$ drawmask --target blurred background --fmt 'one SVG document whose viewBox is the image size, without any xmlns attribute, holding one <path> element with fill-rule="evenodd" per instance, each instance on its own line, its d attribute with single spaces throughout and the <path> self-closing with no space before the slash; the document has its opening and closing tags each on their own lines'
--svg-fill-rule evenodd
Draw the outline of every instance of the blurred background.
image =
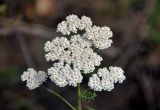
<svg viewBox="0 0 160 110">
<path fill-rule="evenodd" d="M 60 100 L 42 89 L 37 89 L 33 91 L 30 91 L 26 88 L 25 83 L 20 81 L 20 75 L 29 67 L 33 67 L 39 70 L 45 70 L 51 65 L 45 62 L 44 55 L 43 46 L 46 41 L 58 36 L 60 35 L 56 31 L 56 25 L 68 15 L 71 14 L 75 14 L 79 16 L 85 15 L 91 17 L 93 21 L 93 24 L 103 26 L 109 26 L 112 30 L 114 34 L 113 41 L 113 46 L 105 50 L 98 52 L 103 56 L 104 60 L 101 64 L 106 66 L 113 65 L 119 66 L 123 68 L 127 79 L 125 80 L 123 84 L 117 84 L 114 90 L 110 92 L 98 92 L 95 100 L 90 103 L 83 103 L 84 109 L 89 105 L 96 110 L 160 110 L 160 0 L 87 0 L 0 0 L 0 110 L 68 110 L 67 106 Z M 71 103 L 76 104 L 76 91 L 73 87 L 60 88 L 54 87 L 54 84 L 52 83 L 53 88 L 58 89 L 59 93 L 69 100 Z"/>
</svg>

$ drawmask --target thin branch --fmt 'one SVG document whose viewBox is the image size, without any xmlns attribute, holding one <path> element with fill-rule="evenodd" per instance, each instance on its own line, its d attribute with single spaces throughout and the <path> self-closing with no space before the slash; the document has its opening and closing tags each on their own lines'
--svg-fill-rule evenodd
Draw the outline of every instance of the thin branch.
<svg viewBox="0 0 160 110">
<path fill-rule="evenodd" d="M 44 87 L 42 88 L 44 88 L 49 92 L 61 99 L 64 103 L 68 105 L 72 110 L 76 110 L 70 103 L 59 94 L 48 88 Z"/>
<path fill-rule="evenodd" d="M 141 86 L 142 90 L 144 94 L 144 97 L 146 101 L 148 108 L 148 110 L 155 110 L 155 105 L 153 91 L 151 85 L 151 83 L 149 79 L 145 73 L 141 73 L 141 76 L 140 74 L 136 74 L 137 76 L 138 81 Z"/>
<path fill-rule="evenodd" d="M 17 39 L 18 39 L 22 53 L 25 59 L 26 63 L 29 67 L 34 67 L 35 65 L 32 59 L 32 57 L 30 53 L 29 49 L 26 42 L 24 38 L 20 33 L 17 33 L 15 34 Z"/>
</svg>

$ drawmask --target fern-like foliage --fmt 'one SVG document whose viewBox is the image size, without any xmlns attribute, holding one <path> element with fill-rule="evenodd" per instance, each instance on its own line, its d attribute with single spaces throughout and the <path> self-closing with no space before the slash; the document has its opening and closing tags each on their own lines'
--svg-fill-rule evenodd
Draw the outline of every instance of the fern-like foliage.
<svg viewBox="0 0 160 110">
<path fill-rule="evenodd" d="M 89 102 L 94 100 L 96 96 L 96 92 L 90 91 L 86 89 L 82 88 L 81 89 L 81 100 L 84 102 Z"/>
</svg>

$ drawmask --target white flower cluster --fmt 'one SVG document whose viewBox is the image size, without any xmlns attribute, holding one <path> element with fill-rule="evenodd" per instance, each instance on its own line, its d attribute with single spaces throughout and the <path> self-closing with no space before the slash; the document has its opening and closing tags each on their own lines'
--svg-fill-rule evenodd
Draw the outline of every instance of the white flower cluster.
<svg viewBox="0 0 160 110">
<path fill-rule="evenodd" d="M 45 52 L 49 52 L 46 54 L 45 53 L 45 57 L 47 61 L 54 61 L 59 59 L 60 60 L 62 58 L 66 58 L 67 61 L 67 55 L 69 58 L 70 54 L 69 51 L 65 51 L 65 49 L 67 49 L 70 45 L 69 40 L 68 42 L 67 38 L 63 37 L 58 37 L 54 39 L 53 38 L 52 42 L 48 41 L 46 42 L 44 48 Z"/>
<path fill-rule="evenodd" d="M 91 44 L 84 39 L 78 34 L 78 35 L 71 36 L 71 37 L 70 41 L 63 37 L 54 39 L 53 38 L 52 42 L 48 41 L 46 43 L 44 49 L 47 53 L 48 52 L 45 56 L 46 60 L 49 61 L 49 60 L 53 61 L 57 60 L 61 62 L 64 62 L 69 65 L 73 65 L 73 68 L 75 68 L 80 71 L 82 70 L 84 74 L 85 73 L 86 74 L 94 71 L 95 67 L 95 66 L 99 66 L 101 61 L 102 61 L 102 58 L 94 52 L 92 48 L 90 48 Z M 59 44 L 56 43 L 59 42 Z"/>
<path fill-rule="evenodd" d="M 114 35 L 113 34 L 109 27 L 103 26 L 105 27 L 93 26 L 92 27 L 92 22 L 91 18 L 84 16 L 80 17 L 82 18 L 77 18 L 79 17 L 75 15 L 70 15 L 66 17 L 66 19 L 57 25 L 57 32 L 61 32 L 63 36 L 64 35 L 66 35 L 69 37 L 58 37 L 54 39 L 51 41 L 47 41 L 44 46 L 44 51 L 46 52 L 45 57 L 48 62 L 51 61 L 57 62 L 52 65 L 52 67 L 48 68 L 48 73 L 46 76 L 45 72 L 39 71 L 38 74 L 35 70 L 31 69 L 28 69 L 21 77 L 22 81 L 27 81 L 27 87 L 32 90 L 38 87 L 42 84 L 42 82 L 46 80 L 47 76 L 48 75 L 52 82 L 54 82 L 57 86 L 62 87 L 64 87 L 68 85 L 71 86 L 76 87 L 78 83 L 81 83 L 83 78 L 82 73 L 86 74 L 90 73 L 94 71 L 96 66 L 100 66 L 102 60 L 103 60 L 101 56 L 100 56 L 95 52 L 93 48 L 101 49 L 105 49 L 111 46 L 112 42 L 110 38 Z M 107 68 L 99 69 L 97 73 L 98 74 L 93 74 L 89 79 L 89 81 L 88 86 L 92 89 L 96 91 L 107 90 L 109 91 L 113 89 L 116 82 L 122 83 L 125 78 L 126 77 L 122 74 L 124 73 L 122 69 L 118 67 L 110 67 L 109 70 Z M 79 31 L 80 33 L 77 32 Z"/>
<path fill-rule="evenodd" d="M 123 75 L 124 71 L 119 67 L 109 67 L 109 71 L 107 68 L 103 68 L 98 70 L 97 74 L 93 74 L 92 77 L 89 78 L 89 81 L 88 86 L 92 89 L 96 91 L 100 91 L 104 90 L 111 91 L 113 88 L 114 90 L 114 83 L 118 83 L 116 82 L 122 83 L 125 78 L 124 73 Z"/>
<path fill-rule="evenodd" d="M 81 83 L 83 78 L 80 71 L 78 69 L 74 68 L 73 69 L 69 66 L 71 65 L 66 64 L 65 66 L 63 62 L 58 62 L 60 63 L 56 63 L 53 65 L 54 66 L 48 69 L 48 73 L 50 77 L 50 78 L 57 86 L 62 87 L 66 87 L 64 86 L 68 85 L 76 87 L 77 85 L 77 83 Z"/>
<path fill-rule="evenodd" d="M 85 16 L 82 16 L 80 20 L 76 15 L 68 15 L 70 16 L 66 17 L 66 21 L 62 21 L 62 22 L 58 24 L 57 28 L 57 32 L 61 32 L 64 35 L 70 35 L 70 33 L 77 33 L 78 30 L 83 30 L 85 31 L 83 35 L 82 35 L 84 39 L 85 37 L 87 41 L 88 39 L 88 42 L 92 43 L 96 48 L 100 49 L 104 49 L 110 47 L 112 43 L 112 40 L 110 39 L 113 35 L 113 34 L 109 27 L 106 26 L 102 27 L 96 26 L 92 26 L 92 22 L 90 18 Z"/>
<path fill-rule="evenodd" d="M 91 40 L 95 47 L 99 49 L 104 49 L 110 47 L 112 43 L 112 40 L 108 38 L 110 38 L 114 35 L 113 34 L 109 27 L 105 26 L 106 27 L 92 26 L 94 27 L 87 28 L 85 33 L 84 36 L 85 37 L 89 40 Z"/>
<path fill-rule="evenodd" d="M 64 35 L 68 35 L 72 32 L 73 33 L 77 33 L 78 30 L 83 30 L 87 28 L 92 26 L 92 22 L 90 18 L 85 16 L 82 16 L 80 20 L 78 17 L 79 16 L 74 15 L 70 15 L 66 17 L 66 21 L 63 21 L 57 25 L 57 32 L 60 32 Z"/>
<path fill-rule="evenodd" d="M 44 82 L 45 82 L 48 76 L 47 75 L 44 71 L 38 71 L 38 73 L 32 68 L 28 68 L 27 71 L 26 71 L 21 75 L 21 79 L 22 81 L 26 81 L 27 82 L 26 85 L 30 90 L 32 90 L 38 87 Z"/>
</svg>

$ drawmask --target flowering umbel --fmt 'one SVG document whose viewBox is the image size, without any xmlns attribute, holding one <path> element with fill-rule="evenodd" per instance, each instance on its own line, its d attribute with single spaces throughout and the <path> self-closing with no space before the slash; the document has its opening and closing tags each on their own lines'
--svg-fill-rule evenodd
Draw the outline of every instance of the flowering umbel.
<svg viewBox="0 0 160 110">
<path fill-rule="evenodd" d="M 50 61 L 55 62 L 52 67 L 48 68 L 47 73 L 40 71 L 38 73 L 33 69 L 29 68 L 21 77 L 22 81 L 26 81 L 27 82 L 27 86 L 30 90 L 34 89 L 38 87 L 45 81 L 46 81 L 47 77 L 58 86 L 60 87 L 64 87 L 68 85 L 76 88 L 77 84 L 81 83 L 85 74 L 92 74 L 92 75 L 89 79 L 88 86 L 95 91 L 100 91 L 104 90 L 111 91 L 114 87 L 114 83 L 118 83 L 116 82 L 122 83 L 124 79 L 125 80 L 124 72 L 120 67 L 112 66 L 108 70 L 105 66 L 105 68 L 99 68 L 95 74 L 94 72 L 96 67 L 98 68 L 100 65 L 102 60 L 103 60 L 101 56 L 96 53 L 95 49 L 105 49 L 110 47 L 112 43 L 111 36 L 112 38 L 113 34 L 109 27 L 105 26 L 103 27 L 92 25 L 92 21 L 90 17 L 83 16 L 79 18 L 75 15 L 70 15 L 66 17 L 66 19 L 57 25 L 57 32 L 59 32 L 64 36 L 55 38 L 51 41 L 47 41 L 44 46 L 44 51 L 46 52 L 45 57 L 46 61 L 48 62 Z"/>
</svg>

